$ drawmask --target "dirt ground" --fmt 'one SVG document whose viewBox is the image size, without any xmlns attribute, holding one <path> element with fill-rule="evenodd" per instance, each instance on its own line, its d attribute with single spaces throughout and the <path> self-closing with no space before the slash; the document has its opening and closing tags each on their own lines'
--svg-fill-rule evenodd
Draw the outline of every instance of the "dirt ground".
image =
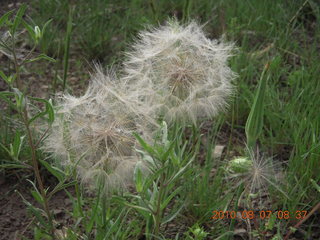
<svg viewBox="0 0 320 240">
<path fill-rule="evenodd" d="M 27 207 L 22 198 L 29 202 L 35 206 L 41 208 L 41 207 L 30 194 L 31 188 L 31 184 L 26 179 L 28 178 L 17 178 L 17 176 L 12 175 L 8 177 L 0 176 L 0 240 L 17 240 L 22 239 L 22 236 L 26 237 L 29 239 L 33 239 L 33 229 L 34 219 L 31 214 L 27 209 Z M 71 215 L 69 212 L 72 211 L 72 202 L 67 195 L 65 191 L 60 191 L 51 198 L 49 202 L 49 207 L 53 214 L 58 229 L 72 224 Z M 69 188 L 68 191 L 73 195 L 73 188 Z M 32 180 L 32 175 L 28 177 Z M 54 181 L 51 178 L 50 181 Z"/>
</svg>

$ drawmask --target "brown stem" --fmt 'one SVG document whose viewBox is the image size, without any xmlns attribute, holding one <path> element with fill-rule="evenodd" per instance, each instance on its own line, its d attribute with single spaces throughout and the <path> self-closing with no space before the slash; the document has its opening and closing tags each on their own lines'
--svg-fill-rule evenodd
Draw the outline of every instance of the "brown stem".
<svg viewBox="0 0 320 240">
<path fill-rule="evenodd" d="M 49 126 L 39 139 L 35 145 L 35 148 L 38 148 L 39 145 L 47 134 L 50 129 L 50 128 Z"/>
<path fill-rule="evenodd" d="M 22 61 L 19 66 L 21 66 L 26 63 L 26 62 L 34 51 L 35 51 L 36 47 L 36 45 L 33 46 L 33 47 L 25 57 Z"/>
<path fill-rule="evenodd" d="M 319 209 L 320 209 L 320 201 L 309 213 L 306 217 L 302 219 L 296 224 L 295 224 L 293 228 L 297 228 L 308 219 L 313 215 L 313 213 Z M 293 230 L 289 230 L 289 231 L 285 237 L 284 240 L 288 240 L 290 235 L 291 235 L 292 231 Z"/>
</svg>

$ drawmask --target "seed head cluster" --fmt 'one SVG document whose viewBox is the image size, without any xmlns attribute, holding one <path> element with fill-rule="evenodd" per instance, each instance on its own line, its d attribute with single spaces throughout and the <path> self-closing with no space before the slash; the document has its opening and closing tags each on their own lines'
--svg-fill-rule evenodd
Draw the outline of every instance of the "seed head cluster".
<svg viewBox="0 0 320 240">
<path fill-rule="evenodd" d="M 163 116 L 166 121 L 170 122 L 179 120 L 196 123 L 200 119 L 207 117 L 213 117 L 221 110 L 226 109 L 227 97 L 232 93 L 232 88 L 231 81 L 235 75 L 228 66 L 227 61 L 231 54 L 233 49 L 233 45 L 217 40 L 211 40 L 207 38 L 199 25 L 193 22 L 186 26 L 179 25 L 177 21 L 170 21 L 166 25 L 156 29 L 151 29 L 140 32 L 137 40 L 128 54 L 128 60 L 124 62 L 125 68 L 124 67 L 125 74 L 124 78 L 131 92 L 138 92 L 132 97 L 139 97 L 135 100 L 146 109 L 150 115 L 156 117 Z"/>
<path fill-rule="evenodd" d="M 57 105 L 57 118 L 52 128 L 52 132 L 46 140 L 43 148 L 54 155 L 56 159 L 60 160 L 62 165 L 67 166 L 76 166 L 78 175 L 82 181 L 90 186 L 94 186 L 93 182 L 102 180 L 107 190 L 114 188 L 120 188 L 125 186 L 135 165 L 137 158 L 133 150 L 136 144 L 133 133 L 136 132 L 146 135 L 148 131 L 138 124 L 146 121 L 136 114 L 123 99 L 124 92 L 119 91 L 120 88 L 116 88 L 116 84 L 115 75 L 110 74 L 106 75 L 99 71 L 93 76 L 91 84 L 84 95 L 80 97 L 76 97 L 69 95 L 62 96 Z"/>
<path fill-rule="evenodd" d="M 159 119 L 163 118 L 169 122 L 182 121 L 197 123 L 201 119 L 205 117 L 214 117 L 219 111 L 226 108 L 227 98 L 231 93 L 232 88 L 231 81 L 235 75 L 228 66 L 227 61 L 231 54 L 234 45 L 220 41 L 208 39 L 199 25 L 194 22 L 182 27 L 175 19 L 157 29 L 151 29 L 140 32 L 138 39 L 133 45 L 131 51 L 127 53 L 127 59 L 124 63 L 124 68 L 119 78 L 113 73 L 105 74 L 100 70 L 92 77 L 92 81 L 85 94 L 80 97 L 65 95 L 58 99 L 57 108 L 57 116 L 50 135 L 45 141 L 43 148 L 54 155 L 65 166 L 76 166 L 77 174 L 82 181 L 90 186 L 103 182 L 107 192 L 125 185 L 130 179 L 137 160 L 134 148 L 138 147 L 132 133 L 136 132 L 146 139 L 152 139 L 150 132 Z"/>
</svg>

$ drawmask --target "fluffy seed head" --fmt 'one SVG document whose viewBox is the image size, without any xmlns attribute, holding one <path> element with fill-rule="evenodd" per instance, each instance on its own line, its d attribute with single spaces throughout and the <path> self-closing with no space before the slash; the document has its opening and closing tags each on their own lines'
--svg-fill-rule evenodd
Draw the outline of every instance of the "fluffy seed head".
<svg viewBox="0 0 320 240">
<path fill-rule="evenodd" d="M 275 189 L 282 194 L 286 195 L 281 188 L 281 167 L 275 164 L 272 158 L 267 158 L 260 155 L 258 151 L 255 153 L 249 150 L 248 149 L 249 157 L 242 157 L 236 158 L 230 161 L 228 165 L 227 169 L 229 173 L 229 178 L 234 180 L 239 183 L 244 183 L 245 187 L 245 192 L 253 196 L 268 196 L 268 188 L 271 187 Z"/>
<path fill-rule="evenodd" d="M 76 97 L 69 95 L 62 96 L 58 104 L 57 118 L 53 126 L 50 136 L 46 139 L 43 147 L 47 152 L 51 152 L 65 166 L 76 166 L 77 171 L 79 178 L 90 186 L 95 185 L 92 183 L 103 181 L 107 192 L 112 189 L 116 189 L 124 186 L 130 178 L 132 172 L 137 159 L 133 149 L 136 143 L 135 139 L 132 134 L 134 132 L 142 133 L 140 124 L 143 120 L 141 116 L 138 116 L 126 102 L 123 96 L 127 94 L 120 90 L 121 88 L 120 84 L 114 79 L 114 75 L 104 75 L 100 70 L 93 78 L 92 82 L 85 94 L 80 97 Z M 145 135 L 146 130 L 142 130 Z"/>
<path fill-rule="evenodd" d="M 193 22 L 185 26 L 179 25 L 177 21 L 173 20 L 158 29 L 151 29 L 140 32 L 138 39 L 133 46 L 132 51 L 128 53 L 128 58 L 125 64 L 125 74 L 124 78 L 132 94 L 136 99 L 137 103 L 143 106 L 146 112 L 150 112 L 151 115 L 163 115 L 167 121 L 176 120 L 190 120 L 194 122 L 198 119 L 204 117 L 213 117 L 221 110 L 225 109 L 226 105 L 226 99 L 232 91 L 231 81 L 235 75 L 228 66 L 227 61 L 230 56 L 233 49 L 233 45 L 221 41 L 208 39 L 205 35 L 200 26 Z"/>
</svg>

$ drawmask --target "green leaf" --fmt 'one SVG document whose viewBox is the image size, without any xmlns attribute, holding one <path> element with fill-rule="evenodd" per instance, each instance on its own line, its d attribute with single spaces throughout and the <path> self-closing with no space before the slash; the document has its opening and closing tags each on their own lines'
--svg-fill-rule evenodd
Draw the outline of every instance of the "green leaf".
<svg viewBox="0 0 320 240">
<path fill-rule="evenodd" d="M 162 222 L 162 224 L 165 224 L 171 221 L 175 218 L 176 218 L 179 213 L 180 213 L 184 206 L 184 204 L 181 204 L 178 209 L 174 211 L 173 209 L 172 212 L 172 213 L 167 215 L 166 218 L 165 216 Z"/>
<path fill-rule="evenodd" d="M 69 59 L 70 55 L 69 51 L 70 49 L 70 45 L 72 29 L 73 23 L 72 25 L 74 10 L 74 8 L 69 8 L 69 14 L 68 18 L 67 27 L 66 37 L 64 43 L 64 47 L 63 66 L 63 70 L 64 68 L 63 77 L 63 91 L 65 91 L 67 82 L 68 71 L 69 67 Z"/>
<path fill-rule="evenodd" d="M 275 213 L 271 214 L 271 215 L 266 225 L 266 230 L 272 230 L 274 227 L 277 217 L 276 213 Z"/>
<path fill-rule="evenodd" d="M 51 124 L 54 122 L 55 118 L 54 110 L 52 102 L 52 99 L 48 99 L 50 100 L 46 103 L 46 108 L 48 115 L 48 123 Z"/>
<path fill-rule="evenodd" d="M 168 158 L 168 157 L 172 151 L 172 150 L 175 145 L 175 141 L 172 141 L 171 144 L 168 140 L 167 145 L 170 144 L 170 146 L 167 146 L 168 148 L 164 154 L 162 154 L 161 158 L 164 163 Z"/>
<path fill-rule="evenodd" d="M 93 210 L 91 214 L 89 222 L 86 223 L 86 234 L 90 234 L 92 230 L 94 223 L 95 219 L 97 215 L 99 203 L 99 199 L 101 198 L 97 197 L 95 203 Z"/>
<path fill-rule="evenodd" d="M 182 186 L 181 186 L 177 188 L 161 203 L 161 210 L 165 209 L 172 199 L 182 190 Z"/>
<path fill-rule="evenodd" d="M 47 27 L 52 21 L 52 19 L 49 19 L 44 25 L 42 29 L 42 37 L 43 35 L 44 34 Z"/>
<path fill-rule="evenodd" d="M 47 114 L 45 110 L 44 112 L 41 112 L 35 115 L 30 119 L 29 118 L 29 123 L 28 121 L 29 125 L 34 121 L 39 118 L 45 116 Z"/>
<path fill-rule="evenodd" d="M 127 211 L 127 213 L 125 213 L 126 209 L 123 209 L 120 213 L 115 221 L 113 222 L 108 230 L 109 231 L 105 234 L 104 239 L 109 239 L 113 238 L 111 237 L 111 233 L 112 235 L 117 229 L 118 231 L 122 229 L 121 227 L 122 223 L 121 225 L 121 220 L 126 219 L 126 217 L 128 213 L 130 211 Z M 124 221 L 123 222 L 124 224 Z"/>
<path fill-rule="evenodd" d="M 38 61 L 44 59 L 42 60 L 47 60 L 47 61 L 55 63 L 56 61 L 56 60 L 44 54 L 41 54 L 36 57 L 31 59 L 29 59 L 24 62 L 28 63 Z"/>
<path fill-rule="evenodd" d="M 8 17 L 12 14 L 13 10 L 10 11 L 6 13 L 2 16 L 1 15 L 0 22 L 0 28 L 1 28 L 3 24 L 7 21 Z"/>
<path fill-rule="evenodd" d="M 34 199 L 38 202 L 42 204 L 43 204 L 43 201 L 41 195 L 39 194 L 40 193 L 33 190 L 31 190 L 31 193 Z"/>
<path fill-rule="evenodd" d="M 52 166 L 47 162 L 43 160 L 39 159 L 39 162 L 53 175 L 57 178 L 60 182 L 64 180 L 65 175 L 63 171 L 53 166 Z"/>
<path fill-rule="evenodd" d="M 7 152 L 10 157 L 11 155 L 11 151 L 4 145 L 0 142 L 0 147 L 6 152 Z M 1 163 L 0 165 L 1 167 Z"/>
<path fill-rule="evenodd" d="M 4 74 L 4 72 L 0 70 L 0 77 L 7 82 L 8 77 Z"/>
<path fill-rule="evenodd" d="M 312 184 L 319 193 L 320 191 L 320 185 L 317 184 L 315 180 L 311 179 L 310 180 Z"/>
<path fill-rule="evenodd" d="M 169 141 L 168 140 L 168 132 L 167 125 L 165 121 L 163 121 L 162 124 L 161 128 L 162 138 L 162 143 L 164 146 L 168 146 L 167 145 Z"/>
<path fill-rule="evenodd" d="M 6 164 L 2 164 L 4 163 L 0 164 L 0 168 L 14 169 L 25 168 L 27 169 L 30 168 L 28 165 L 18 164 L 11 164 L 13 163 Z"/>
<path fill-rule="evenodd" d="M 33 187 L 34 189 L 35 190 L 31 190 L 32 195 L 34 198 L 36 200 L 41 204 L 43 205 L 44 203 L 44 198 L 43 200 L 42 196 L 38 190 L 36 186 L 33 182 L 28 179 L 26 180 L 29 181 Z"/>
<path fill-rule="evenodd" d="M 47 120 L 50 125 L 53 123 L 55 118 L 53 104 L 51 98 L 50 100 L 42 99 L 43 98 L 29 97 L 33 100 L 44 103 L 46 107 L 46 110 L 39 113 L 35 115 L 29 120 L 29 124 L 30 124 L 37 119 L 44 116 L 48 114 L 48 118 Z"/>
<path fill-rule="evenodd" d="M 258 89 L 255 95 L 253 104 L 250 111 L 246 124 L 245 129 L 247 140 L 247 144 L 250 149 L 254 148 L 256 141 L 260 135 L 262 131 L 263 126 L 264 106 L 264 97 L 265 95 L 268 78 L 270 76 L 266 77 L 265 78 L 265 74 L 268 69 L 269 64 L 268 66 L 267 64 L 264 68 L 260 78 Z"/>
<path fill-rule="evenodd" d="M 8 92 L 4 91 L 2 92 L 0 92 L 0 98 L 9 104 L 12 109 L 16 109 L 17 106 L 15 104 L 10 98 L 7 97 L 11 96 L 15 96 L 16 95 L 12 92 Z"/>
<path fill-rule="evenodd" d="M 23 93 L 18 89 L 17 88 L 13 88 L 14 94 L 16 101 L 16 105 L 17 109 L 21 111 L 24 108 L 25 104 L 25 97 Z"/>
<path fill-rule="evenodd" d="M 50 227 L 48 223 L 47 223 L 48 221 L 42 216 L 46 214 L 40 209 L 35 207 L 30 203 L 27 204 L 28 208 L 31 212 L 36 218 L 38 222 L 40 222 L 41 225 L 48 229 Z"/>
<path fill-rule="evenodd" d="M 0 70 L 0 77 L 5 80 L 6 83 L 10 86 L 11 86 L 16 77 L 16 75 L 14 75 L 6 76 L 3 71 Z"/>
<path fill-rule="evenodd" d="M 14 20 L 11 30 L 11 34 L 14 35 L 16 31 L 16 30 L 20 24 L 22 20 L 22 18 L 26 10 L 27 6 L 26 4 L 22 4 L 17 13 Z"/>
<path fill-rule="evenodd" d="M 145 182 L 144 183 L 144 188 L 143 192 L 147 191 L 156 179 L 159 178 L 160 175 L 167 170 L 168 167 L 163 167 L 161 168 L 156 171 L 155 171 L 147 177 Z"/>
<path fill-rule="evenodd" d="M 136 188 L 138 193 L 142 192 L 143 188 L 143 176 L 140 168 L 140 164 L 138 163 L 135 168 L 134 171 L 134 180 Z"/>
<path fill-rule="evenodd" d="M 67 188 L 76 184 L 77 182 L 77 180 L 72 181 L 67 183 L 64 183 L 64 181 L 58 183 L 58 185 L 56 185 L 54 189 L 48 194 L 47 195 L 47 199 L 50 200 L 53 195 L 58 192 Z M 75 205 L 75 201 L 72 200 L 74 205 Z M 70 197 L 71 199 L 71 196 Z"/>
<path fill-rule="evenodd" d="M 172 183 L 178 179 L 179 179 L 179 177 L 183 175 L 185 172 L 186 171 L 188 170 L 189 165 L 193 162 L 194 158 L 194 156 L 190 161 L 175 174 L 167 183 L 168 185 Z"/>
<path fill-rule="evenodd" d="M 157 155 L 153 148 L 144 141 L 137 133 L 133 133 L 133 134 L 136 138 L 141 146 L 142 146 L 144 150 L 148 152 L 151 156 L 153 156 Z"/>
<path fill-rule="evenodd" d="M 23 142 L 23 140 L 25 136 L 21 136 L 20 132 L 18 131 L 17 130 L 14 138 L 14 141 L 12 147 L 12 153 L 15 158 L 18 158 L 20 153 Z"/>
<path fill-rule="evenodd" d="M 143 211 L 144 212 L 151 213 L 151 211 L 147 208 L 136 205 L 130 203 L 124 199 L 118 196 L 114 196 L 112 199 L 121 204 L 134 209 Z"/>
<path fill-rule="evenodd" d="M 27 21 L 22 20 L 22 23 L 25 28 L 26 29 L 33 40 L 34 41 L 36 41 L 36 37 L 35 32 L 33 27 L 26 22 Z"/>
</svg>

